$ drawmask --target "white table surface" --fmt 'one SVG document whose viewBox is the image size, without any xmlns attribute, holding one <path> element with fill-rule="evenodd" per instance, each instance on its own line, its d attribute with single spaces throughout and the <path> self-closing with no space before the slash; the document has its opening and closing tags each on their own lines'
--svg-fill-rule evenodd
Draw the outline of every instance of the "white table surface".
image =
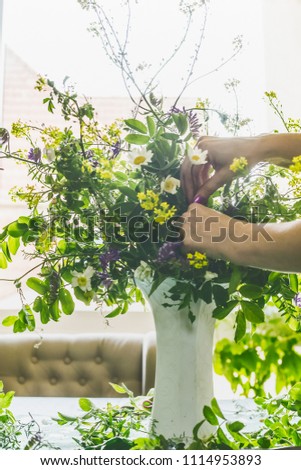
<svg viewBox="0 0 301 470">
<path fill-rule="evenodd" d="M 31 415 L 39 425 L 44 438 L 52 445 L 61 449 L 79 449 L 78 445 L 72 438 L 80 435 L 70 426 L 60 426 L 52 419 L 58 417 L 58 412 L 70 416 L 78 416 L 83 413 L 78 404 L 79 398 L 55 397 L 15 397 L 12 402 L 10 409 L 18 420 L 25 423 L 30 421 Z M 246 424 L 249 429 L 258 427 L 258 423 L 259 415 L 255 413 L 256 407 L 252 401 L 247 399 L 240 400 L 220 400 L 219 404 L 226 418 L 231 421 L 238 420 Z M 92 398 L 91 400 L 96 406 L 101 407 L 105 406 L 107 402 L 123 405 L 129 400 L 125 398 Z"/>
</svg>

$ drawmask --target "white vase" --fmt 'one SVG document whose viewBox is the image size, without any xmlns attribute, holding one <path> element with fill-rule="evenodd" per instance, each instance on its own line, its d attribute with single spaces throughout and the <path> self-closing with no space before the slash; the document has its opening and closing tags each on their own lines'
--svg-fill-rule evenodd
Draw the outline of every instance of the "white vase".
<svg viewBox="0 0 301 470">
<path fill-rule="evenodd" d="M 161 434 L 167 438 L 185 436 L 188 441 L 192 436 L 192 431 L 196 424 L 203 420 L 203 407 L 210 404 L 213 397 L 213 372 L 212 367 L 213 345 L 213 338 L 215 321 L 212 317 L 213 304 L 207 304 L 203 301 L 199 301 L 191 305 L 191 309 L 196 318 L 192 324 L 189 318 L 187 309 L 178 310 L 178 306 L 174 304 L 169 307 L 161 305 L 165 303 L 173 304 L 165 295 L 176 282 L 171 278 L 166 280 L 149 296 L 151 283 L 145 281 L 137 280 L 137 285 L 143 293 L 151 308 L 154 318 L 156 331 L 157 349 L 154 401 L 153 405 L 152 418 L 156 433 Z M 200 429 L 199 436 L 208 437 L 215 428 L 206 422 Z"/>
</svg>

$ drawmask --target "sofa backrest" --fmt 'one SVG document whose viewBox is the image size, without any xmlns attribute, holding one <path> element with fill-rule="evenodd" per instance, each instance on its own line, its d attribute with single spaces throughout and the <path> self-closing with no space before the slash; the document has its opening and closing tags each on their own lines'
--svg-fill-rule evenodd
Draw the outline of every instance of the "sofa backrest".
<svg viewBox="0 0 301 470">
<path fill-rule="evenodd" d="M 155 339 L 153 334 L 142 335 L 126 334 L 105 334 L 61 335 L 44 335 L 41 339 L 36 335 L 4 335 L 0 337 L 0 378 L 3 382 L 6 391 L 14 390 L 17 396 L 59 396 L 82 397 L 112 397 L 117 395 L 111 386 L 110 382 L 119 384 L 123 383 L 136 395 L 146 394 L 148 390 L 154 386 L 155 364 Z"/>
</svg>

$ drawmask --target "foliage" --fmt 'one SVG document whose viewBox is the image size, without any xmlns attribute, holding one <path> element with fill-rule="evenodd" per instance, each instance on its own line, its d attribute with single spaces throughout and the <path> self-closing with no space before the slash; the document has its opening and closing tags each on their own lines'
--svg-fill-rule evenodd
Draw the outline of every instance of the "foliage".
<svg viewBox="0 0 301 470">
<path fill-rule="evenodd" d="M 18 124 L 12 129 L 16 136 L 25 137 L 32 146 L 26 159 L 18 152 L 3 152 L 7 157 L 20 159 L 29 166 L 29 173 L 37 185 L 36 189 L 15 194 L 27 202 L 31 213 L 7 225 L 0 236 L 2 250 L 0 264 L 4 269 L 22 244 L 31 248 L 29 256 L 38 260 L 39 276 L 27 278 L 26 285 L 38 294 L 31 306 L 25 302 L 21 287 L 21 281 L 28 271 L 14 282 L 21 295 L 22 307 L 18 314 L 4 319 L 5 326 L 13 325 L 14 332 L 35 329 L 35 313 L 39 314 L 43 325 L 51 320 L 58 321 L 62 314 L 71 315 L 74 310 L 73 296 L 88 305 L 92 300 L 101 306 L 103 302 L 117 307 L 107 316 L 112 317 L 126 312 L 131 301 L 143 299 L 136 288 L 134 277 L 153 279 L 153 291 L 167 276 L 176 279 L 176 286 L 167 295 L 167 300 L 177 301 L 179 308 L 189 307 L 192 302 L 201 299 L 208 303 L 215 300 L 214 317 L 221 320 L 232 311 L 236 312 L 236 341 L 245 335 L 247 321 L 256 324 L 264 322 L 263 307 L 270 299 L 294 329 L 299 329 L 299 309 L 293 301 L 298 291 L 298 279 L 296 275 L 287 275 L 234 266 L 225 261 L 210 259 L 199 253 L 186 255 L 180 251 L 178 219 L 186 208 L 185 198 L 179 183 L 180 164 L 185 153 L 203 159 L 201 152 L 193 150 L 192 139 L 197 127 L 197 118 L 188 111 L 173 109 L 167 113 L 153 103 L 152 110 L 141 120 L 131 118 L 105 129 L 99 129 L 94 119 L 93 107 L 89 103 L 80 104 L 74 90 L 59 91 L 51 81 L 39 78 L 37 86 L 40 90 L 48 87 L 50 97 L 43 100 L 51 111 L 59 104 L 66 120 L 77 119 L 79 133 L 69 127 L 61 131 Z M 255 222 L 290 220 L 298 217 L 301 203 L 281 194 L 274 179 L 281 178 L 287 181 L 295 177 L 295 172 L 262 165 L 246 176 L 242 175 L 232 183 L 219 190 L 210 198 L 209 206 L 236 217 Z M 48 139 L 43 153 L 38 146 L 46 134 L 60 146 L 53 148 Z"/>
<path fill-rule="evenodd" d="M 44 125 L 40 127 L 19 121 L 13 124 L 11 132 L 16 138 L 26 138 L 28 151 L 11 151 L 9 133 L 1 130 L 1 158 L 13 158 L 26 164 L 33 184 L 14 191 L 14 197 L 26 202 L 29 212 L 8 224 L 0 234 L 0 268 L 5 269 L 21 246 L 27 258 L 38 262 L 14 282 L 20 294 L 21 306 L 19 313 L 5 319 L 3 324 L 18 332 L 35 329 L 37 314 L 43 324 L 73 313 L 76 299 L 88 305 L 93 301 L 101 309 L 104 303 L 113 308 L 107 318 L 126 313 L 131 302 L 144 300 L 136 287 L 135 277 L 150 281 L 152 293 L 167 276 L 175 279 L 176 286 L 166 293 L 166 304 L 176 301 L 179 309 L 186 309 L 192 323 L 195 318 L 190 307 L 196 301 L 215 302 L 214 317 L 221 320 L 234 311 L 236 316 L 236 342 L 244 336 L 248 322 L 256 326 L 264 321 L 263 307 L 270 300 L 293 329 L 300 330 L 300 308 L 293 302 L 298 290 L 298 276 L 235 266 L 226 261 L 210 259 L 201 253 L 186 254 L 181 251 L 180 217 L 188 206 L 180 184 L 180 168 L 184 157 L 188 156 L 194 163 L 205 164 L 207 155 L 195 147 L 200 133 L 207 130 L 209 116 L 215 111 L 206 107 L 206 101 L 199 100 L 193 110 L 178 106 L 181 93 L 171 108 L 165 110 L 162 98 L 155 97 L 153 79 L 142 91 L 136 82 L 131 66 L 125 58 L 127 41 L 121 42 L 102 6 L 93 0 L 79 3 L 95 12 L 99 22 L 94 27 L 94 33 L 104 39 L 103 44 L 115 64 L 141 95 L 133 115 L 104 128 L 97 123 L 92 104 L 79 98 L 73 88 L 65 82 L 65 90 L 59 90 L 51 80 L 39 77 L 36 87 L 43 95 L 50 114 L 60 110 L 67 126 L 62 129 Z M 248 176 L 244 174 L 245 160 L 243 156 L 231 165 L 237 180 L 212 194 L 208 206 L 235 217 L 257 223 L 273 222 L 296 219 L 300 215 L 301 203 L 296 197 L 297 172 L 260 164 Z M 189 2 L 181 2 L 187 17 L 188 30 L 196 10 L 208 12 L 206 2 L 200 1 L 188 8 Z M 217 112 L 224 125 L 236 134 L 239 127 L 244 125 L 237 112 L 232 120 Z M 190 84 L 203 39 L 202 28 L 185 84 Z M 22 288 L 25 278 L 27 286 L 37 294 L 31 305 L 25 298 Z M 234 79 L 227 84 L 228 91 L 234 91 L 238 83 Z M 289 188 L 284 194 L 278 180 L 284 181 Z M 176 55 L 177 48 L 164 65 Z M 34 271 L 34 276 L 27 278 Z"/>
<path fill-rule="evenodd" d="M 298 382 L 301 376 L 301 356 L 300 351 L 301 335 L 292 331 L 288 326 L 284 324 L 281 318 L 270 318 L 266 323 L 259 325 L 255 332 L 248 332 L 237 344 L 226 338 L 219 341 L 216 345 L 214 355 L 214 369 L 216 373 L 225 377 L 231 385 L 233 392 L 239 391 L 243 395 L 247 397 L 258 397 L 266 395 L 265 387 L 267 382 L 271 377 L 275 379 L 275 386 L 277 394 L 281 392 L 284 387 L 288 388 Z"/>
<path fill-rule="evenodd" d="M 105 409 L 96 408 L 89 400 L 81 399 L 80 405 L 85 414 L 77 417 L 66 417 L 59 412 L 58 424 L 69 425 L 75 428 L 80 434 L 80 439 L 75 439 L 81 448 L 87 449 L 132 450 L 181 450 L 185 449 L 194 450 L 210 450 L 217 449 L 221 450 L 262 449 L 301 445 L 301 383 L 299 382 L 292 387 L 287 395 L 280 397 L 262 397 L 255 400 L 258 406 L 258 410 L 253 412 L 258 421 L 258 429 L 250 431 L 245 424 L 239 421 L 227 421 L 217 401 L 213 399 L 210 406 L 205 406 L 203 411 L 205 419 L 194 428 L 191 438 L 180 436 L 169 439 L 155 433 L 155 426 L 148 430 L 149 423 L 145 420 L 149 415 L 149 410 L 151 402 L 148 396 L 145 403 L 142 396 L 133 400 L 132 394 L 126 388 L 118 386 L 120 393 L 130 393 L 130 404 L 122 407 L 109 404 Z M 205 439 L 199 438 L 199 432 L 205 420 L 214 427 L 211 436 Z M 138 437 L 135 434 L 134 430 L 138 431 Z M 147 410 L 143 407 L 146 402 Z M 146 435 L 140 437 L 140 433 Z"/>
<path fill-rule="evenodd" d="M 2 380 L 0 383 L 0 449 L 21 450 L 37 450 L 46 447 L 51 447 L 50 444 L 43 440 L 37 423 L 32 419 L 27 423 L 18 422 L 9 408 L 11 404 L 14 394 L 14 392 L 8 392 L 4 393 Z"/>
<path fill-rule="evenodd" d="M 59 417 L 56 421 L 61 425 L 71 425 L 78 431 L 80 438 L 75 440 L 81 448 L 92 450 L 108 450 L 113 449 L 126 450 L 132 448 L 132 436 L 134 432 L 146 433 L 146 428 L 143 421 L 149 417 L 152 400 L 151 394 L 145 397 L 134 397 L 132 392 L 127 389 L 125 385 L 111 384 L 115 391 L 122 394 L 126 393 L 129 398 L 129 403 L 125 406 L 113 405 L 109 402 L 104 409 L 97 408 L 90 400 L 83 398 L 79 400 L 79 406 L 86 413 L 82 416 L 78 417 L 72 417 L 59 413 Z"/>
</svg>

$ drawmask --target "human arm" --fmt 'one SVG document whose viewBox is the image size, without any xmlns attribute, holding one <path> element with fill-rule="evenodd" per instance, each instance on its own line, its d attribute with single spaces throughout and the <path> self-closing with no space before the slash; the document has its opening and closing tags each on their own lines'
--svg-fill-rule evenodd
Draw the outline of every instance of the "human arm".
<svg viewBox="0 0 301 470">
<path fill-rule="evenodd" d="M 191 204 L 183 217 L 183 243 L 185 251 L 197 251 L 204 252 L 213 258 L 226 259 L 238 265 L 252 266 L 273 271 L 296 273 L 301 271 L 301 220 L 283 223 L 254 224 L 231 218 L 226 215 L 199 204 Z"/>
<path fill-rule="evenodd" d="M 224 138 L 208 136 L 202 137 L 198 142 L 198 147 L 204 151 L 208 152 L 207 161 L 215 168 L 215 172 L 209 179 L 207 176 L 208 166 L 200 165 L 193 165 L 187 156 L 182 164 L 181 173 L 181 182 L 189 204 L 194 200 L 195 196 L 200 196 L 205 203 L 210 195 L 220 187 L 234 178 L 235 174 L 229 169 L 233 159 L 243 156 L 247 159 L 249 169 L 261 162 L 267 162 L 286 167 L 290 165 L 293 157 L 301 154 L 301 134 L 295 133 L 276 133 L 274 134 L 265 134 L 253 137 L 244 137 Z"/>
</svg>

